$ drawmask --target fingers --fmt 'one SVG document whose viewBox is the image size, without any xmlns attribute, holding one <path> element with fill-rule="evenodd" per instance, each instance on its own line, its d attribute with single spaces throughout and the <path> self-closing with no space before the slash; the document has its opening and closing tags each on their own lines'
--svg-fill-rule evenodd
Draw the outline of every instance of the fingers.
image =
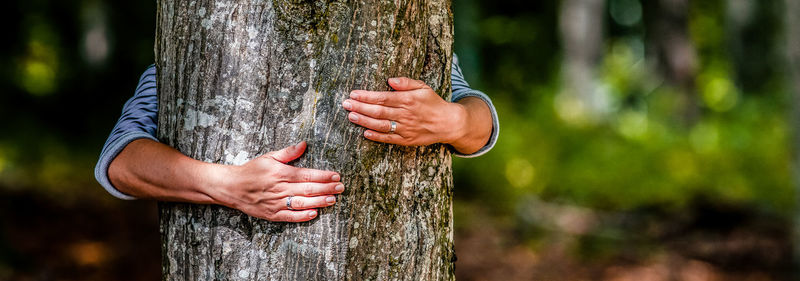
<svg viewBox="0 0 800 281">
<path fill-rule="evenodd" d="M 404 145 L 408 145 L 408 141 L 400 135 L 396 134 L 392 134 L 379 132 L 371 130 L 366 130 L 364 133 L 365 138 L 378 142 L 393 144 Z"/>
<path fill-rule="evenodd" d="M 300 183 L 283 183 L 281 188 L 285 188 L 287 194 L 295 196 L 307 196 L 305 197 L 316 196 L 329 195 L 342 193 L 344 190 L 344 185 L 339 182 L 324 183 L 310 182 L 304 182 Z"/>
<path fill-rule="evenodd" d="M 422 81 L 412 79 L 405 77 L 398 77 L 396 78 L 392 78 L 388 79 L 389 85 L 394 89 L 398 91 L 407 91 L 425 88 L 429 87 Z"/>
<path fill-rule="evenodd" d="M 318 214 L 317 210 L 304 210 L 300 211 L 286 210 L 280 210 L 273 215 L 266 219 L 271 221 L 284 222 L 302 222 L 311 220 L 315 218 Z"/>
<path fill-rule="evenodd" d="M 291 209 L 296 210 L 300 210 L 320 208 L 327 207 L 335 204 L 336 200 L 335 196 L 319 196 L 313 197 L 293 196 L 291 202 Z"/>
<path fill-rule="evenodd" d="M 363 127 L 377 131 L 382 132 L 389 132 L 391 128 L 391 122 L 388 120 L 382 120 L 376 119 L 363 115 L 359 114 L 355 112 L 348 113 L 348 119 L 352 122 Z"/>
<path fill-rule="evenodd" d="M 298 158 L 302 155 L 305 150 L 307 145 L 305 141 L 301 141 L 301 142 L 295 145 L 284 148 L 280 150 L 271 152 L 266 154 L 267 156 L 272 158 L 279 162 L 283 163 L 287 163 Z"/>
<path fill-rule="evenodd" d="M 302 222 L 314 219 L 318 214 L 317 208 L 322 208 L 331 206 L 336 203 L 336 198 L 333 196 L 317 196 L 313 197 L 293 196 L 291 200 L 291 210 L 288 206 L 283 209 L 278 211 L 271 215 L 267 215 L 265 218 L 271 221 L 292 222 Z"/>
<path fill-rule="evenodd" d="M 362 102 L 372 104 L 383 105 L 393 107 L 400 107 L 408 104 L 411 102 L 410 98 L 408 94 L 404 92 L 397 92 L 375 91 L 354 90 L 350 94 L 350 98 Z"/>
<path fill-rule="evenodd" d="M 288 165 L 283 165 L 277 169 L 277 175 L 280 180 L 291 182 L 337 182 L 341 179 L 338 173 L 331 171 L 320 170 L 304 168 L 299 168 Z M 304 140 L 296 145 L 287 147 L 280 150 L 271 152 L 264 155 L 284 164 L 296 159 L 302 155 L 305 150 L 307 145 Z"/>
<path fill-rule="evenodd" d="M 320 170 L 305 168 L 300 168 L 289 166 L 287 170 L 283 176 L 284 180 L 290 182 L 317 182 L 321 183 L 332 182 L 337 182 L 341 179 L 339 174 L 335 172 L 330 171 Z"/>
<path fill-rule="evenodd" d="M 397 119 L 400 109 L 392 107 L 381 105 L 365 103 L 351 99 L 346 99 L 348 100 L 343 101 L 342 105 L 346 110 L 356 112 L 371 117 L 379 119 Z"/>
</svg>

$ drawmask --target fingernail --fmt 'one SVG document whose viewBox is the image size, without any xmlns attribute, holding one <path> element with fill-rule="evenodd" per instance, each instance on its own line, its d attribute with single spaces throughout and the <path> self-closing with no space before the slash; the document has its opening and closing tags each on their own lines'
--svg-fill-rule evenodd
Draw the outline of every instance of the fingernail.
<svg viewBox="0 0 800 281">
<path fill-rule="evenodd" d="M 353 91 L 351 92 L 350 93 L 350 98 L 357 99 L 358 99 L 359 94 L 357 92 Z"/>
<path fill-rule="evenodd" d="M 393 84 L 398 84 L 400 83 L 400 79 L 398 78 L 391 78 L 390 77 L 389 82 Z"/>
<path fill-rule="evenodd" d="M 335 197 L 331 196 L 329 198 L 328 196 L 325 200 L 327 203 L 332 204 L 330 203 L 335 203 L 336 200 Z"/>
<path fill-rule="evenodd" d="M 353 122 L 357 122 L 358 121 L 358 117 L 355 113 L 352 113 L 348 114 L 348 116 L 349 120 Z"/>
<path fill-rule="evenodd" d="M 348 101 L 344 101 L 343 103 L 343 107 L 348 110 L 350 110 L 352 107 L 351 103 Z"/>
<path fill-rule="evenodd" d="M 367 137 L 372 137 L 372 132 L 368 131 L 365 131 L 364 135 Z"/>
<path fill-rule="evenodd" d="M 315 211 L 310 211 L 308 214 L 309 217 L 315 217 L 317 214 L 317 212 Z"/>
<path fill-rule="evenodd" d="M 336 192 L 342 192 L 344 190 L 344 186 L 341 184 L 337 185 L 335 188 Z"/>
<path fill-rule="evenodd" d="M 338 175 L 333 175 L 331 178 L 332 181 L 338 181 L 340 180 L 340 176 Z"/>
</svg>

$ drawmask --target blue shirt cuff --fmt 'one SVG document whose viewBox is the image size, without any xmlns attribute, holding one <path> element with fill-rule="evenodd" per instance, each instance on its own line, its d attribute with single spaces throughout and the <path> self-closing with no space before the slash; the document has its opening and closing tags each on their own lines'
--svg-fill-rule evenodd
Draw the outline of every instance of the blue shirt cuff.
<svg viewBox="0 0 800 281">
<path fill-rule="evenodd" d="M 105 146 L 101 154 L 94 171 L 96 180 L 101 184 L 108 193 L 120 199 L 129 200 L 137 199 L 135 197 L 125 194 L 116 189 L 111 183 L 108 176 L 108 169 L 110 164 L 121 151 L 131 142 L 135 140 L 144 138 L 159 141 L 146 132 L 131 132 L 121 136 Z"/>
<path fill-rule="evenodd" d="M 474 153 L 468 154 L 463 154 L 453 150 L 454 155 L 465 158 L 471 158 L 480 156 L 486 153 L 494 147 L 497 141 L 499 133 L 499 121 L 496 110 L 490 98 L 485 94 L 477 90 L 470 89 L 464 91 L 454 92 L 451 101 L 456 103 L 457 101 L 467 97 L 474 97 L 479 98 L 485 102 L 491 111 L 492 119 L 492 131 L 489 139 L 486 145 Z"/>
</svg>

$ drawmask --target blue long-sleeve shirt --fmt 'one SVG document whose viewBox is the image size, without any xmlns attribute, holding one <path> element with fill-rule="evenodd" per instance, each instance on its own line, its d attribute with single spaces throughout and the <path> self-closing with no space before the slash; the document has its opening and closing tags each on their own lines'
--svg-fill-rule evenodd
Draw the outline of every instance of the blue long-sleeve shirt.
<svg viewBox="0 0 800 281">
<path fill-rule="evenodd" d="M 123 107 L 122 115 L 118 120 L 104 146 L 95 169 L 95 176 L 98 182 L 112 195 L 118 198 L 130 200 L 136 198 L 119 191 L 112 185 L 108 177 L 108 169 L 110 164 L 119 153 L 131 142 L 138 139 L 151 139 L 158 142 L 156 136 L 158 103 L 156 83 L 156 72 L 155 65 L 150 65 L 141 76 L 133 97 L 128 100 Z M 499 132 L 499 124 L 496 111 L 489 97 L 480 91 L 471 89 L 465 80 L 458 63 L 458 58 L 454 56 L 451 70 L 452 92 L 451 102 L 455 102 L 466 97 L 476 97 L 481 99 L 489 106 L 492 116 L 492 134 L 486 145 L 476 152 L 471 154 L 462 154 L 454 151 L 455 155 L 462 157 L 475 157 L 485 154 L 495 145 Z"/>
</svg>

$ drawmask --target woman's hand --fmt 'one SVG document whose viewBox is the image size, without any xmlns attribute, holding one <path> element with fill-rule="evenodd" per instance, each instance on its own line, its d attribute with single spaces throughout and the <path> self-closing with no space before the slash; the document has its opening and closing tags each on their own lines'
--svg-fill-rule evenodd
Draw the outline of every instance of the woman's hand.
<svg viewBox="0 0 800 281">
<path fill-rule="evenodd" d="M 240 166 L 224 166 L 227 170 L 223 177 L 225 180 L 220 188 L 210 191 L 209 195 L 224 205 L 241 210 L 249 215 L 272 221 L 299 222 L 311 220 L 317 216 L 316 208 L 332 206 L 336 201 L 335 194 L 343 193 L 344 187 L 340 180 L 340 175 L 335 172 L 295 167 L 286 164 L 302 155 L 306 148 L 306 143 L 302 142 L 296 145 L 262 155 Z M 290 210 L 287 204 L 287 198 L 292 197 Z"/>
<path fill-rule="evenodd" d="M 492 118 L 490 109 L 483 100 L 473 97 L 464 98 L 455 103 L 444 100 L 422 81 L 402 77 L 388 79 L 389 85 L 397 91 L 375 91 L 355 90 L 350 93 L 350 99 L 344 100 L 342 106 L 349 111 L 348 120 L 365 128 L 364 137 L 373 141 L 408 146 L 441 143 L 449 144 L 459 152 L 469 154 L 476 152 L 487 143 L 492 131 Z M 396 123 L 392 132 L 392 121 Z"/>
<path fill-rule="evenodd" d="M 463 137 L 465 129 L 466 113 L 464 107 L 459 104 L 445 101 L 440 97 L 427 85 L 421 81 L 403 77 L 389 79 L 389 85 L 397 91 L 373 91 L 355 90 L 350 93 L 350 99 L 343 101 L 343 107 L 350 112 L 348 118 L 351 122 L 366 128 L 364 135 L 367 139 L 380 142 L 409 146 L 414 145 L 428 145 L 436 143 L 451 143 Z M 391 131 L 392 121 L 396 122 L 395 131 Z"/>
<path fill-rule="evenodd" d="M 260 156 L 240 166 L 226 165 L 208 163 L 190 158 L 171 147 L 149 139 L 140 139 L 129 143 L 110 164 L 108 171 L 109 179 L 119 191 L 137 198 L 205 204 L 219 204 L 240 210 L 252 216 L 274 221 L 299 222 L 311 220 L 318 215 L 315 209 L 333 205 L 336 201 L 334 194 L 342 193 L 344 187 L 340 181 L 340 175 L 334 172 L 293 167 L 285 164 L 301 156 L 306 148 L 305 142 Z M 286 205 L 288 196 L 293 196 L 291 203 L 292 211 Z"/>
</svg>

